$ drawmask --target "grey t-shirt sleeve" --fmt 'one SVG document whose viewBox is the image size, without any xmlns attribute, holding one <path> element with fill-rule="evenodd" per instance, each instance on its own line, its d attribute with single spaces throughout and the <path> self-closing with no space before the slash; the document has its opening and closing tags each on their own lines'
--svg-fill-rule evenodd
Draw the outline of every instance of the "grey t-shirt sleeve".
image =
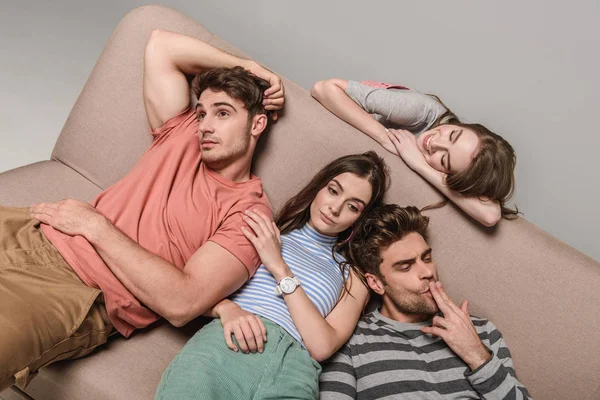
<svg viewBox="0 0 600 400">
<path fill-rule="evenodd" d="M 492 322 L 477 318 L 472 318 L 474 321 L 487 322 L 478 332 L 484 344 L 491 352 L 492 356 L 476 370 L 471 372 L 466 372 L 465 376 L 482 399 L 490 400 L 501 399 L 531 400 L 531 397 L 527 389 L 517 379 L 511 354 L 500 332 Z"/>
<path fill-rule="evenodd" d="M 417 134 L 429 129 L 436 119 L 446 111 L 445 107 L 432 97 L 413 90 L 375 88 L 356 81 L 349 81 L 345 92 L 351 99 L 383 125 L 388 128 L 396 128 L 405 129 Z"/>
<path fill-rule="evenodd" d="M 356 376 L 348 343 L 333 356 L 329 360 L 324 366 L 323 372 L 321 373 L 319 385 L 320 389 L 320 400 L 354 400 L 357 396 L 357 385 Z"/>
</svg>

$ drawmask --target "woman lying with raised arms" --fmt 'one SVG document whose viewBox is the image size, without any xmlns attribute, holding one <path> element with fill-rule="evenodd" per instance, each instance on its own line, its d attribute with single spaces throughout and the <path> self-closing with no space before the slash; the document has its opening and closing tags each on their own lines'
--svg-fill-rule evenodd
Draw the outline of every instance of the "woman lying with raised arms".
<svg viewBox="0 0 600 400">
<path fill-rule="evenodd" d="M 436 96 L 428 95 L 400 86 L 394 86 L 379 82 L 360 82 L 338 79 L 316 82 L 311 91 L 312 96 L 334 114 L 377 141 L 387 150 L 401 157 L 408 166 L 427 180 L 464 211 L 485 226 L 494 226 L 502 217 L 509 218 L 516 216 L 516 211 L 507 208 L 505 204 L 512 195 L 514 188 L 514 170 L 516 159 L 512 146 L 505 140 L 482 125 L 462 123 Z"/>
</svg>

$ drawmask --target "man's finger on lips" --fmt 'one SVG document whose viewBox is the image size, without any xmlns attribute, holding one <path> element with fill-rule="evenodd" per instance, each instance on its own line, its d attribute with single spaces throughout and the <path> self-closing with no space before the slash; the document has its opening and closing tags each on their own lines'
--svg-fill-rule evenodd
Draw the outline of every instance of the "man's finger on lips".
<svg viewBox="0 0 600 400">
<path fill-rule="evenodd" d="M 445 316 L 446 316 L 453 311 L 443 298 L 436 285 L 436 282 L 430 281 L 429 286 L 431 292 L 434 299 L 434 300 L 442 312 Z"/>
<path fill-rule="evenodd" d="M 450 307 L 455 311 L 458 311 L 458 307 L 446 292 L 444 287 L 441 281 L 436 281 L 436 286 L 444 301 Z"/>
</svg>

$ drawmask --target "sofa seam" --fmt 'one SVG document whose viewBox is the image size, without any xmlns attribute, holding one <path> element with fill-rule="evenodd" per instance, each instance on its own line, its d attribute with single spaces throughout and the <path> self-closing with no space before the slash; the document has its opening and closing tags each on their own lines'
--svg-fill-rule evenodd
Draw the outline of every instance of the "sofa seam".
<svg viewBox="0 0 600 400">
<path fill-rule="evenodd" d="M 82 173 L 66 162 L 57 157 L 52 156 L 50 160 L 51 161 L 55 161 L 67 167 L 90 183 L 96 187 L 101 190 L 105 190 L 103 188 Z"/>
</svg>

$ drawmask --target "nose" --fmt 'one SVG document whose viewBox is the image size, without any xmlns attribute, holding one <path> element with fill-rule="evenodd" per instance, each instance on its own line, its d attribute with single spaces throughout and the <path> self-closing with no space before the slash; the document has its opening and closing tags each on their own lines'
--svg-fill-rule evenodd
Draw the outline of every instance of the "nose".
<svg viewBox="0 0 600 400">
<path fill-rule="evenodd" d="M 204 134 L 207 133 L 214 133 L 214 127 L 212 121 L 209 116 L 205 116 L 199 120 L 199 131 Z"/>
<path fill-rule="evenodd" d="M 432 141 L 431 147 L 433 151 L 433 152 L 440 151 L 447 151 L 451 145 L 451 141 L 447 138 L 444 136 L 440 134 L 433 140 Z"/>
<path fill-rule="evenodd" d="M 343 205 L 343 201 L 336 201 L 338 202 L 334 202 L 330 203 L 329 208 L 334 216 L 339 216 L 341 209 Z"/>
<path fill-rule="evenodd" d="M 435 269 L 435 265 L 433 262 L 425 263 L 424 261 L 420 260 L 419 259 L 418 263 L 420 270 L 420 275 L 421 279 L 425 280 L 425 279 L 429 280 L 433 279 L 435 275 L 434 271 Z"/>
</svg>

